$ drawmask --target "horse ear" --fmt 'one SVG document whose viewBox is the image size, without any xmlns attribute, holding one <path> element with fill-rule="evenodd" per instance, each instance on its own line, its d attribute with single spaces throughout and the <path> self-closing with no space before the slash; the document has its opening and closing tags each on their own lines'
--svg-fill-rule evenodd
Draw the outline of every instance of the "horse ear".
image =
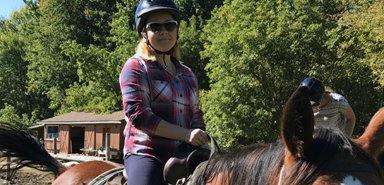
<svg viewBox="0 0 384 185">
<path fill-rule="evenodd" d="M 377 111 L 370 121 L 363 135 L 356 139 L 354 141 L 375 158 L 378 159 L 379 156 L 383 149 L 384 145 L 384 107 L 383 107 Z"/>
<path fill-rule="evenodd" d="M 286 159 L 295 160 L 303 156 L 304 152 L 310 147 L 313 141 L 314 121 L 314 117 L 312 108 L 310 104 L 309 95 L 309 89 L 306 87 L 299 87 L 291 96 L 288 100 L 284 107 L 282 116 L 281 121 L 281 137 L 284 141 L 286 154 Z"/>
</svg>

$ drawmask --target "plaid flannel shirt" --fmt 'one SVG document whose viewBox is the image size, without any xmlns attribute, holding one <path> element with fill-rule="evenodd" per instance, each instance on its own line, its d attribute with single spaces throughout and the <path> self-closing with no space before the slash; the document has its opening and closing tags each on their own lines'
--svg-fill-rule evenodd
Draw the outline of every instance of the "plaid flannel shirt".
<svg viewBox="0 0 384 185">
<path fill-rule="evenodd" d="M 178 147 L 182 142 L 154 135 L 155 131 L 161 119 L 184 128 L 200 128 L 205 130 L 205 126 L 199 106 L 199 92 L 197 80 L 191 69 L 180 63 L 174 59 L 172 60 L 176 67 L 176 75 L 173 76 L 160 66 L 158 62 L 144 61 L 135 55 L 126 62 L 121 72 L 119 81 L 123 100 L 123 105 L 127 122 L 124 132 L 125 137 L 124 148 L 124 154 L 135 154 L 149 156 L 153 157 L 164 163 L 176 152 Z"/>
</svg>

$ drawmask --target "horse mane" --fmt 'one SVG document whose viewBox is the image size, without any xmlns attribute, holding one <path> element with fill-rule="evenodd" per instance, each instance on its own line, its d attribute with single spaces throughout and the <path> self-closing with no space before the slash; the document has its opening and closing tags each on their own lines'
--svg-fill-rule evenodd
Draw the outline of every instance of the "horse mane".
<svg viewBox="0 0 384 185">
<path fill-rule="evenodd" d="M 215 154 L 209 161 L 205 172 L 203 176 L 208 177 L 207 182 L 211 181 L 213 177 L 223 172 L 225 173 L 224 177 L 228 177 L 229 184 L 267 184 L 270 178 L 270 174 L 274 174 L 278 175 L 278 169 L 283 165 L 284 148 L 282 142 L 277 143 L 263 144 L 258 144 L 236 148 L 227 151 L 222 153 Z"/>
<path fill-rule="evenodd" d="M 8 123 L 4 122 L 0 122 L 0 150 L 6 150 L 5 156 L 15 157 L 19 159 L 18 167 L 13 170 L 16 170 L 24 166 L 27 166 L 44 171 L 53 171 L 55 175 L 59 175 L 59 169 L 63 166 L 47 152 L 45 148 L 37 141 L 27 129 L 19 128 L 15 125 Z M 38 164 L 42 165 L 49 169 L 44 170 L 36 167 L 37 163 Z"/>
<path fill-rule="evenodd" d="M 259 144 L 238 148 L 232 149 L 221 154 L 217 154 L 210 159 L 203 177 L 208 177 L 207 182 L 211 181 L 214 177 L 221 173 L 226 174 L 222 177 L 228 178 L 229 184 L 262 185 L 277 183 L 280 171 L 283 165 L 284 155 L 284 143 L 280 142 L 269 144 Z M 333 164 L 330 161 L 336 154 L 345 153 L 352 156 L 357 159 L 361 159 L 364 163 L 368 164 L 372 167 L 372 171 L 376 172 L 380 178 L 382 171 L 380 167 L 369 154 L 361 149 L 343 134 L 341 130 L 335 127 L 315 127 L 313 136 L 315 141 L 312 146 L 285 175 L 283 184 L 288 184 L 303 185 L 312 184 L 321 173 L 330 171 L 335 172 L 343 170 L 343 166 L 337 166 L 341 164 Z"/>
</svg>

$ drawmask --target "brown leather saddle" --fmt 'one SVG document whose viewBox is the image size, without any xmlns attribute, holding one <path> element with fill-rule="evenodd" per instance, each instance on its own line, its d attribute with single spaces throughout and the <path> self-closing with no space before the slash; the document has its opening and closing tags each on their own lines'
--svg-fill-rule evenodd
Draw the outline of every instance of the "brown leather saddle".
<svg viewBox="0 0 384 185">
<path fill-rule="evenodd" d="M 189 149 L 183 149 L 187 152 L 182 152 L 171 158 L 166 162 L 163 173 L 164 179 L 167 183 L 174 185 L 179 184 L 186 184 L 189 179 L 194 172 L 199 171 L 199 175 L 203 173 L 206 165 L 205 161 L 209 160 L 210 157 L 217 152 L 221 152 L 216 142 L 211 135 L 209 136 L 211 141 L 210 144 L 210 149 L 202 148 L 197 148 L 193 147 Z M 124 167 L 118 167 L 107 171 L 101 174 L 87 184 L 90 185 L 122 185 L 126 184 L 126 179 L 124 176 Z M 193 177 L 191 181 L 195 181 Z"/>
<path fill-rule="evenodd" d="M 171 157 L 166 163 L 164 167 L 163 176 L 165 181 L 169 184 L 176 185 L 180 180 L 188 178 L 202 162 L 207 161 L 215 152 L 221 152 L 216 142 L 212 136 L 208 135 L 210 140 L 210 149 L 204 148 L 199 147 L 199 148 L 194 147 L 192 150 L 184 149 L 185 152 L 180 153 L 175 155 L 175 157 Z"/>
</svg>

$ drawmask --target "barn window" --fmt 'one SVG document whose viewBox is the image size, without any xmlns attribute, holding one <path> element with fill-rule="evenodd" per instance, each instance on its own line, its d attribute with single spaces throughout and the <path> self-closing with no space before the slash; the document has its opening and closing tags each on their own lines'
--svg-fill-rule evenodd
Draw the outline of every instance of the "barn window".
<svg viewBox="0 0 384 185">
<path fill-rule="evenodd" d="M 47 126 L 47 139 L 51 139 L 58 138 L 58 126 Z"/>
</svg>

